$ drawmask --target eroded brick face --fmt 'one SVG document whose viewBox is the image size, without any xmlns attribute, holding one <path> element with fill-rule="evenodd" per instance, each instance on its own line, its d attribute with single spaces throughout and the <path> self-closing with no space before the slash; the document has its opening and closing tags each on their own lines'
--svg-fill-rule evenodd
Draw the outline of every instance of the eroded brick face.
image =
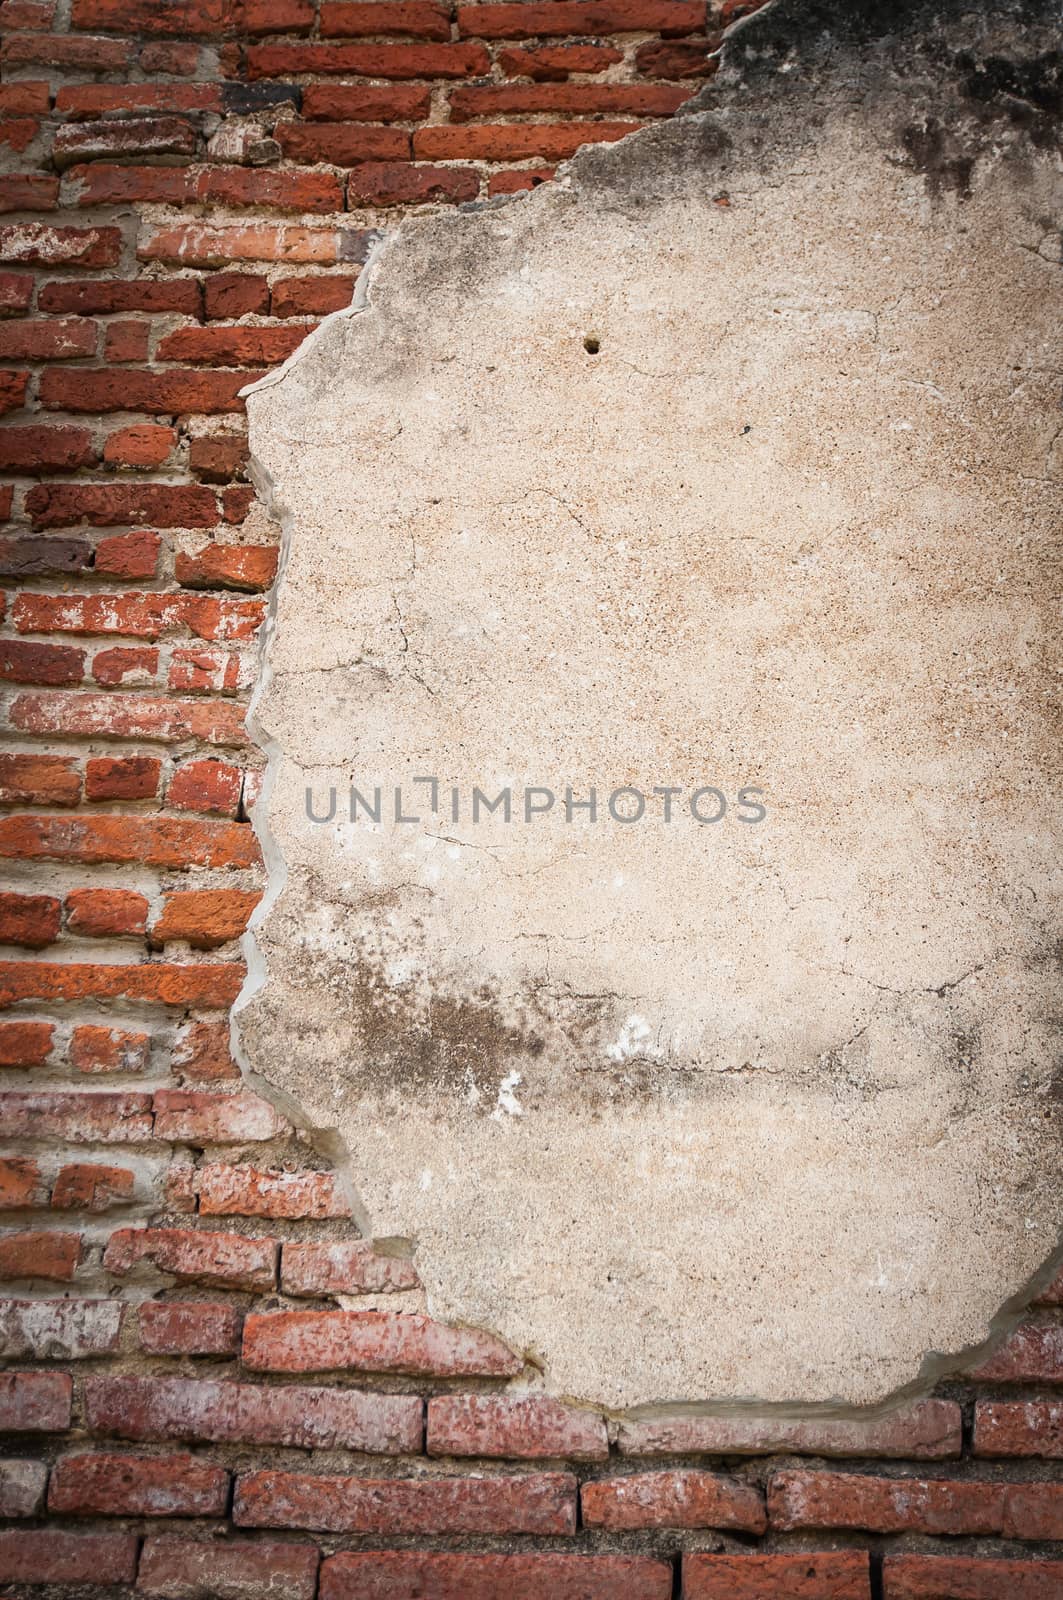
<svg viewBox="0 0 1063 1600">
<path fill-rule="evenodd" d="M 726 1418 L 625 1424 L 536 1394 L 534 1369 L 488 1334 L 442 1328 L 424 1315 L 415 1265 L 358 1237 L 342 1175 L 242 1080 L 229 1052 L 227 1014 L 244 978 L 239 940 L 264 886 L 250 815 L 264 760 L 243 729 L 279 541 L 248 486 L 241 387 L 289 356 L 321 317 L 349 303 L 376 230 L 423 203 L 451 205 L 536 187 L 575 149 L 673 114 L 714 75 L 721 32 L 751 0 L 548 0 L 523 4 L 374 0 L 4 0 L 0 108 L 0 571 L 0 660 L 8 747 L 0 757 L 0 858 L 20 876 L 0 897 L 0 1355 L 0 1583 L 150 1596 L 378 1600 L 667 1600 L 681 1583 L 685 1596 L 1013 1600 L 1063 1596 L 1055 1542 L 1063 1536 L 1063 1284 L 1047 1287 L 1025 1326 L 971 1382 L 868 1422 Z"/>
</svg>

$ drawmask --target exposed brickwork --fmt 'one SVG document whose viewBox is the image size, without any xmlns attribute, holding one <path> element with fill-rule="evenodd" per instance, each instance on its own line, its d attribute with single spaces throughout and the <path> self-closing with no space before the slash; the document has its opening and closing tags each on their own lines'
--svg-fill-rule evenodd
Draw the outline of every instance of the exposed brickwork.
<svg viewBox="0 0 1063 1600">
<path fill-rule="evenodd" d="M 239 941 L 262 891 L 261 859 L 249 819 L 264 764 L 243 726 L 279 541 L 250 490 L 240 388 L 293 352 L 319 318 L 348 304 L 376 232 L 420 204 L 454 205 L 536 187 L 582 142 L 610 141 L 675 110 L 713 78 L 722 29 L 756 0 L 477 0 L 3 0 L 0 178 L 0 660 L 8 747 L 0 756 L 0 857 L 17 875 L 0 896 L 0 1357 L 0 1584 L 155 1596 L 345 1600 L 669 1600 L 767 1600 L 1046 1600 L 1063 1594 L 1055 1543 L 1063 1532 L 1063 1276 L 974 1378 L 866 1421 L 734 1414 L 617 1421 L 542 1396 L 533 1366 L 491 1334 L 446 1328 L 425 1315 L 414 1263 L 358 1235 L 344 1182 L 276 1109 L 243 1084 L 230 1052 L 227 1012 L 244 980 Z"/>
</svg>

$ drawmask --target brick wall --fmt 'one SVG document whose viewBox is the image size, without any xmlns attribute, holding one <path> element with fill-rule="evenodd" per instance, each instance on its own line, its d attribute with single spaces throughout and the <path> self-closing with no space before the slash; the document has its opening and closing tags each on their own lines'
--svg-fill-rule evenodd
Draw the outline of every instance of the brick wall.
<svg viewBox="0 0 1063 1600">
<path fill-rule="evenodd" d="M 242 729 L 277 539 L 247 485 L 240 388 L 294 350 L 318 316 L 347 303 L 374 230 L 417 202 L 460 202 L 535 186 L 583 141 L 610 139 L 675 110 L 713 74 L 720 31 L 746 5 L 677 0 L 553 0 L 528 4 L 355 0 L 2 0 L 4 82 L 0 90 L 0 455 L 4 605 L 0 649 L 7 737 L 0 761 L 0 846 L 11 888 L 0 897 L 0 1210 L 0 1346 L 0 1579 L 9 1595 L 74 1584 L 174 1597 L 519 1600 L 805 1597 L 809 1600 L 1046 1600 L 1063 1592 L 1052 1543 L 1063 1534 L 1063 1277 L 983 1369 L 875 1418 L 753 1416 L 621 1421 L 528 1395 L 520 1359 L 490 1335 L 446 1329 L 407 1309 L 417 1283 L 411 1262 L 374 1253 L 348 1217 L 341 1184 L 311 1143 L 243 1084 L 229 1054 L 226 1013 L 242 982 L 239 937 L 261 892 L 261 862 L 249 819 L 262 762 Z"/>
</svg>

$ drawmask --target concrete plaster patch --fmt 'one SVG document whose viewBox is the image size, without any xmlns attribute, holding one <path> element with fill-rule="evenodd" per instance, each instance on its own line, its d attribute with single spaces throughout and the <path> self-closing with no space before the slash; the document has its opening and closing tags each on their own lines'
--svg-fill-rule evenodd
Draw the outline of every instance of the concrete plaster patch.
<svg viewBox="0 0 1063 1600">
<path fill-rule="evenodd" d="M 780 0 L 730 39 L 720 76 L 687 117 L 577 158 L 555 184 L 508 203 L 407 220 L 373 256 L 362 305 L 333 319 L 248 400 L 256 477 L 285 525 L 285 555 L 255 718 L 273 753 L 265 832 L 273 889 L 237 1027 L 248 1068 L 343 1142 L 367 1228 L 412 1240 L 434 1314 L 495 1329 L 542 1369 L 550 1390 L 618 1407 L 695 1398 L 869 1404 L 916 1378 L 927 1355 L 973 1346 L 1056 1244 L 1059 1079 L 1059 517 L 1063 471 L 1061 193 L 1052 18 L 1044 5 L 809 5 Z M 624 786 L 648 797 L 638 822 L 610 816 L 607 799 Z M 473 788 L 514 808 L 471 818 Z"/>
</svg>

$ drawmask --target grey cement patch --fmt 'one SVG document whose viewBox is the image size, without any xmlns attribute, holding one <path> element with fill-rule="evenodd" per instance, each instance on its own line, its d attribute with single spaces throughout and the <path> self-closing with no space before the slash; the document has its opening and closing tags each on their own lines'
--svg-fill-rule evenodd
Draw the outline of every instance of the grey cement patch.
<svg viewBox="0 0 1063 1600">
<path fill-rule="evenodd" d="M 874 1403 L 917 1376 L 928 1354 L 971 1347 L 1054 1247 L 1059 1227 L 1059 510 L 1063 457 L 1058 44 L 1048 8 L 778 5 L 734 34 L 720 78 L 690 116 L 576 159 L 556 184 L 507 204 L 407 221 L 373 258 L 364 307 L 336 317 L 248 401 L 255 467 L 286 527 L 286 553 L 257 718 L 273 749 L 267 828 L 275 893 L 255 935 L 262 967 L 239 1015 L 240 1046 L 253 1073 L 344 1143 L 367 1227 L 410 1240 L 436 1316 L 495 1329 L 541 1367 L 550 1390 L 619 1407 L 675 1400 Z M 562 796 L 679 788 L 670 824 L 656 799 L 638 824 L 564 816 Z M 551 785 L 556 806 L 528 822 L 467 814 L 474 785 L 491 795 Z M 717 786 L 730 804 L 719 824 L 696 823 L 685 797 Z M 380 824 L 346 815 L 349 785 L 382 795 Z M 307 819 L 306 790 L 339 798 L 331 824 Z M 738 791 L 763 789 L 764 820 L 743 823 Z M 390 821 L 396 784 L 422 820 Z M 431 812 L 423 775 L 443 784 Z"/>
</svg>

